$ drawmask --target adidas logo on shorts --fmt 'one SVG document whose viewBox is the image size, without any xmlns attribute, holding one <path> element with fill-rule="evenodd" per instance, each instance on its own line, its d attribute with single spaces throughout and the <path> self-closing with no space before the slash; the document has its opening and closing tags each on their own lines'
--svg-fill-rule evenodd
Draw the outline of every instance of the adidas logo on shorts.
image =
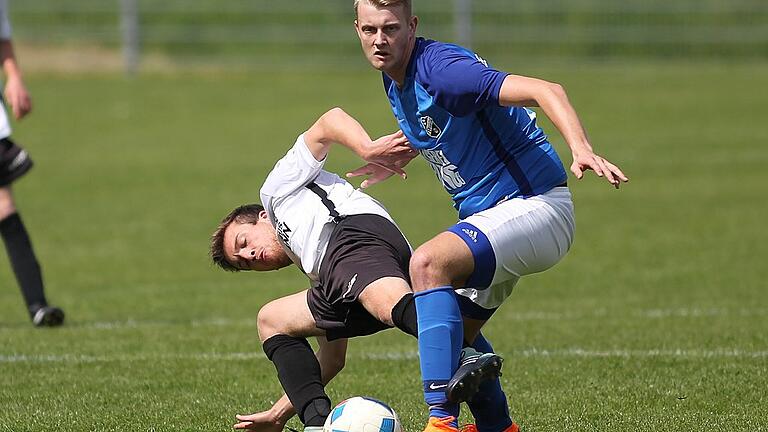
<svg viewBox="0 0 768 432">
<path fill-rule="evenodd" d="M 463 232 L 472 239 L 472 241 L 476 243 L 477 241 L 477 233 L 476 231 L 465 228 L 461 230 Z"/>
</svg>

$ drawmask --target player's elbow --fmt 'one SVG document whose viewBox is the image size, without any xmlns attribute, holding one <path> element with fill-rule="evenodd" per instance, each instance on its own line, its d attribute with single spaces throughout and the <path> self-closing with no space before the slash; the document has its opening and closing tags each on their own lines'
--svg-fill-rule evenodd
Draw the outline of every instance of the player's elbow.
<svg viewBox="0 0 768 432">
<path fill-rule="evenodd" d="M 340 107 L 333 107 L 320 116 L 316 124 L 319 128 L 319 134 L 322 142 L 325 143 L 329 142 L 328 138 L 335 125 L 339 123 L 340 119 L 347 115 Z"/>
<path fill-rule="evenodd" d="M 338 107 L 334 107 L 330 109 L 324 114 L 323 113 L 323 118 L 327 120 L 331 120 L 336 117 L 341 116 L 346 114 L 344 110 L 342 108 Z"/>
<path fill-rule="evenodd" d="M 566 93 L 564 88 L 561 84 L 553 82 L 546 82 L 546 91 L 553 96 L 558 99 L 566 98 Z"/>
</svg>

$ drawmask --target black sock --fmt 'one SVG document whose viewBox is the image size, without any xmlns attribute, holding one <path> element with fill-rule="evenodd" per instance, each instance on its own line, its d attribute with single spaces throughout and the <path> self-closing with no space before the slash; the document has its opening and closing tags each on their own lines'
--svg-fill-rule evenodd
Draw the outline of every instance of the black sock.
<svg viewBox="0 0 768 432">
<path fill-rule="evenodd" d="M 322 426 L 330 412 L 331 406 L 322 382 L 320 366 L 315 355 L 306 339 L 292 337 L 284 335 L 275 335 L 264 341 L 263 348 L 268 358 L 274 363 L 282 386 L 304 426 Z"/>
<path fill-rule="evenodd" d="M 396 326 L 404 332 L 418 338 L 418 328 L 416 310 L 413 294 L 412 293 L 408 293 L 400 299 L 396 305 L 393 308 L 391 313 L 393 322 Z"/>
<path fill-rule="evenodd" d="M 30 313 L 34 313 L 37 308 L 48 305 L 44 294 L 42 277 L 40 267 L 36 258 L 26 229 L 18 213 L 14 213 L 0 221 L 0 233 L 2 237 L 15 275 Z"/>
</svg>

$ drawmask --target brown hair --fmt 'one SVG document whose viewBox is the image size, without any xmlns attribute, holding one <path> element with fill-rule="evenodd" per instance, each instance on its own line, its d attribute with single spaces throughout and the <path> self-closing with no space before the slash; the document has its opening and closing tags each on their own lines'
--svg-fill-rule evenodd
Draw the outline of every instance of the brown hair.
<svg viewBox="0 0 768 432">
<path fill-rule="evenodd" d="M 400 6 L 404 7 L 408 17 L 412 16 L 412 11 L 411 0 L 354 0 L 353 7 L 354 7 L 355 15 L 357 18 L 358 11 L 358 7 L 361 2 L 365 2 L 378 8 L 390 7 L 395 6 Z"/>
<path fill-rule="evenodd" d="M 260 212 L 264 210 L 263 206 L 259 204 L 246 204 L 236 208 L 223 218 L 211 237 L 210 254 L 213 263 L 225 270 L 230 271 L 239 271 L 240 269 L 231 264 L 227 259 L 224 249 L 224 234 L 226 230 L 232 222 L 254 224 L 258 222 Z"/>
</svg>

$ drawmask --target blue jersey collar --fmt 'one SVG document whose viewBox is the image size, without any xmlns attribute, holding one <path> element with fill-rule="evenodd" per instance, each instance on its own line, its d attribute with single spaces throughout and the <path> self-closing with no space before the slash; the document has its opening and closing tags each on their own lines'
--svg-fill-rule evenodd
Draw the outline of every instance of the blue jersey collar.
<svg viewBox="0 0 768 432">
<path fill-rule="evenodd" d="M 423 51 L 425 39 L 421 37 L 417 37 L 415 41 L 414 47 L 412 51 L 406 71 L 404 83 L 414 78 L 416 69 L 416 59 L 421 53 Z"/>
</svg>

